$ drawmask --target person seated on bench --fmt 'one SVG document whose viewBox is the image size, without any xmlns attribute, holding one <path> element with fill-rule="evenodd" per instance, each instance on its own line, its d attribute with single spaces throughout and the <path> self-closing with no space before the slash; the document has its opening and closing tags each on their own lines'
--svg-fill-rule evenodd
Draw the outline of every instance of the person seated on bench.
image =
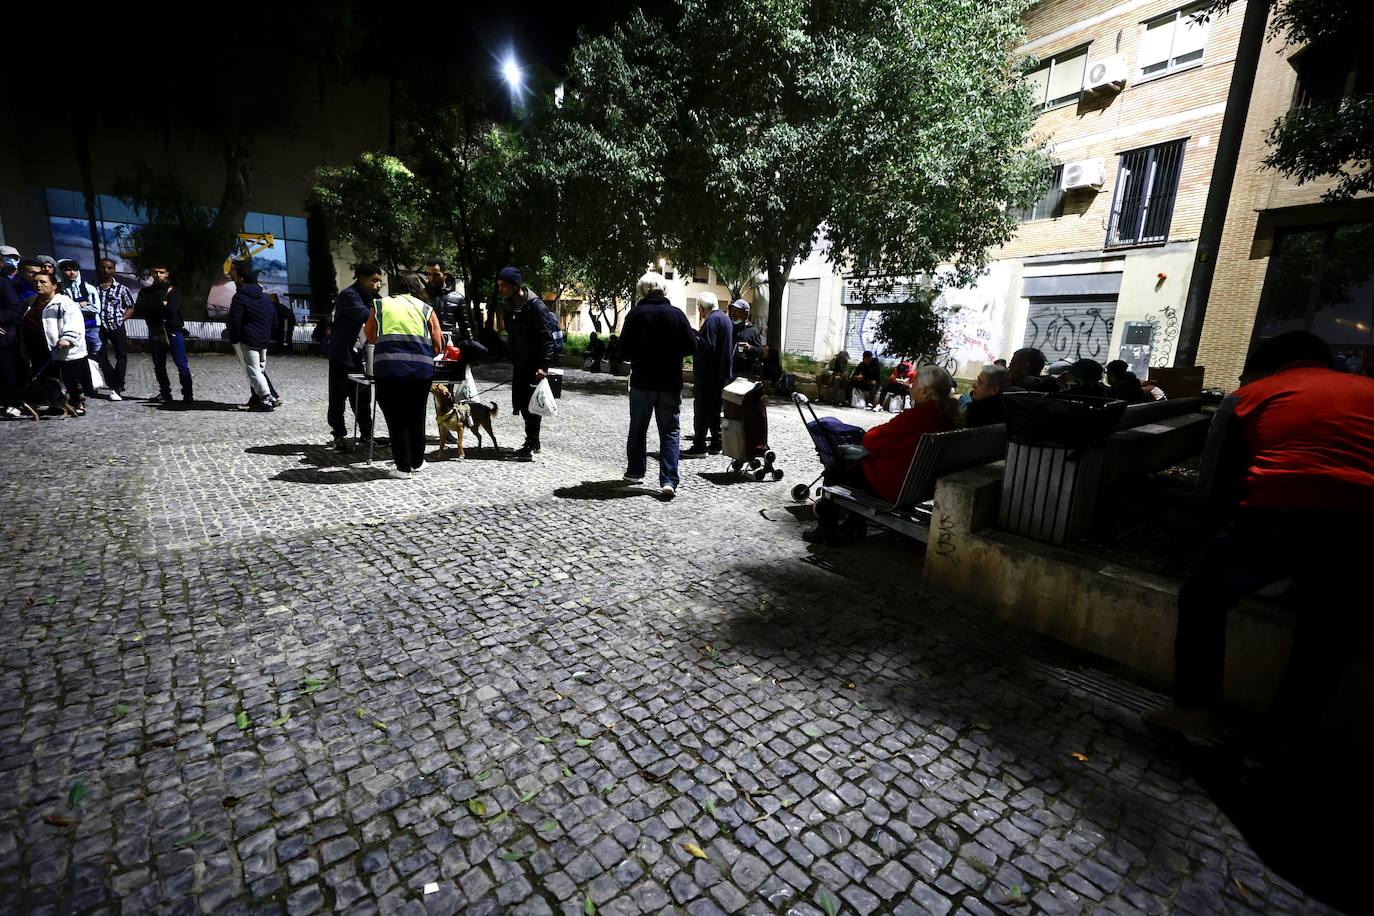
<svg viewBox="0 0 1374 916">
<path fill-rule="evenodd" d="M 1150 725 L 1211 739 L 1221 738 L 1228 612 L 1240 599 L 1291 576 L 1287 602 L 1297 615 L 1289 664 L 1269 712 L 1265 740 L 1304 749 L 1311 747 L 1310 735 L 1336 691 L 1359 629 L 1367 628 L 1369 535 L 1374 526 L 1374 380 L 1331 370 L 1331 351 L 1321 337 L 1295 330 L 1262 342 L 1247 358 L 1241 387 L 1223 400 L 1212 421 L 1202 458 L 1199 487 L 1214 515 L 1227 525 L 1207 543 L 1179 592 L 1175 646 L 1174 705 L 1143 715 Z"/>
<path fill-rule="evenodd" d="M 838 404 L 844 403 L 844 398 L 847 392 L 846 384 L 850 368 L 850 357 L 847 351 L 842 350 L 832 358 L 825 370 L 818 374 L 817 381 L 819 400 L 828 401 Z"/>
<path fill-rule="evenodd" d="M 606 355 L 607 347 L 605 343 L 594 330 L 590 335 L 585 354 L 584 365 L 585 370 L 598 373 L 602 371 L 602 362 Z"/>
<path fill-rule="evenodd" d="M 918 445 L 925 434 L 948 431 L 955 428 L 959 417 L 957 401 L 953 396 L 954 380 L 947 371 L 938 366 L 928 365 L 916 371 L 912 390 L 913 406 L 890 420 L 867 431 L 861 441 L 866 454 L 857 462 L 847 462 L 838 467 L 826 469 L 825 480 L 826 485 L 841 485 L 873 495 L 889 503 L 896 503 Z M 849 534 L 863 534 L 865 523 L 861 517 L 851 514 L 842 527 L 842 511 L 831 500 L 823 499 L 816 503 L 817 527 L 804 533 L 803 538 L 809 542 L 834 543 Z"/>
<path fill-rule="evenodd" d="M 1046 355 L 1038 348 L 1026 347 L 1015 351 L 1007 368 L 1012 390 L 1020 390 L 1052 392 L 1058 390 L 1054 378 L 1042 375 L 1046 365 Z"/>
<path fill-rule="evenodd" d="M 875 405 L 880 375 L 880 365 L 873 355 L 872 351 L 865 350 L 861 362 L 856 366 L 850 377 L 846 393 L 846 404 L 851 403 L 852 392 L 857 390 L 863 393 L 866 409 L 872 409 Z"/>
<path fill-rule="evenodd" d="M 1079 395 L 1105 398 L 1109 397 L 1109 392 L 1102 384 L 1104 369 L 1102 365 L 1091 359 L 1082 358 L 1069 365 L 1066 372 L 1058 378 L 1059 391 Z"/>
<path fill-rule="evenodd" d="M 983 367 L 971 391 L 972 400 L 964 414 L 965 426 L 972 427 L 990 425 L 1005 422 L 1002 394 L 1007 389 L 1009 382 L 1009 375 L 1006 369 L 995 365 Z"/>
<path fill-rule="evenodd" d="M 881 408 L 884 412 L 888 411 L 891 400 L 894 396 L 904 400 L 910 396 L 912 381 L 912 366 L 904 357 L 891 372 L 887 382 L 882 389 Z"/>
<path fill-rule="evenodd" d="M 1113 360 L 1106 365 L 1106 378 L 1110 397 L 1124 401 L 1128 404 L 1143 403 L 1153 398 L 1144 390 L 1137 376 L 1129 370 L 1129 365 L 1123 360 Z"/>
</svg>

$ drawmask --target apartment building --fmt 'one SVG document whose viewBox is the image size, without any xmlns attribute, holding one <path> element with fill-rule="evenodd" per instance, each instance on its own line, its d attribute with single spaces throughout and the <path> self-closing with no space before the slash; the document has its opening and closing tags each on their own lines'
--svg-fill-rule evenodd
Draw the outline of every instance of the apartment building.
<svg viewBox="0 0 1374 916">
<path fill-rule="evenodd" d="M 1240 160 L 1218 254 L 1216 274 L 1203 326 L 1197 363 L 1207 367 L 1207 384 L 1233 389 L 1249 349 L 1263 339 L 1293 329 L 1309 330 L 1326 340 L 1347 369 L 1374 376 L 1374 194 L 1339 203 L 1322 200 L 1332 184 L 1320 181 L 1301 186 L 1260 165 L 1269 151 L 1267 135 L 1276 118 L 1301 105 L 1333 101 L 1374 88 L 1374 63 L 1347 47 L 1294 47 L 1270 36 L 1261 54 L 1241 147 Z"/>
<path fill-rule="evenodd" d="M 1019 214 L 1021 228 L 1009 243 L 993 253 L 989 270 L 975 287 L 945 292 L 938 302 L 948 317 L 942 362 L 959 376 L 973 376 L 982 365 L 1026 345 L 1041 348 L 1050 359 L 1127 359 L 1143 377 L 1149 366 L 1170 365 L 1174 355 L 1244 11 L 1243 1 L 1209 22 L 1197 19 L 1207 3 L 1180 4 L 1177 0 L 1045 0 L 1025 13 L 1026 41 L 1017 51 L 1040 62 L 1028 78 L 1040 111 L 1034 134 L 1047 144 L 1054 166 L 1045 177 L 1045 194 Z M 861 306 L 857 277 L 827 281 L 825 266 L 810 261 L 795 270 L 784 313 L 786 349 L 822 357 L 838 350 L 881 349 L 872 333 L 874 313 Z M 819 316 L 814 322 L 797 316 L 792 302 L 799 291 L 806 306 L 819 300 Z M 803 325 L 819 329 L 808 352 Z"/>
</svg>

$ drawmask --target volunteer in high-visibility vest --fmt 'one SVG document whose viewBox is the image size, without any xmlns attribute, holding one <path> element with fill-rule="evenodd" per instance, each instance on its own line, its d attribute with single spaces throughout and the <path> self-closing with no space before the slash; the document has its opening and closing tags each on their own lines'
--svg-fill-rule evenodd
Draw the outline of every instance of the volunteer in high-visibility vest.
<svg viewBox="0 0 1374 916">
<path fill-rule="evenodd" d="M 433 358 L 443 351 L 443 337 L 437 314 L 423 299 L 423 284 L 414 274 L 404 273 L 391 279 L 388 290 L 393 294 L 378 300 L 364 327 L 366 339 L 374 345 L 373 368 L 378 404 L 386 420 L 396 468 L 387 475 L 398 480 L 407 478 L 424 467 L 426 411 L 434 370 Z"/>
</svg>

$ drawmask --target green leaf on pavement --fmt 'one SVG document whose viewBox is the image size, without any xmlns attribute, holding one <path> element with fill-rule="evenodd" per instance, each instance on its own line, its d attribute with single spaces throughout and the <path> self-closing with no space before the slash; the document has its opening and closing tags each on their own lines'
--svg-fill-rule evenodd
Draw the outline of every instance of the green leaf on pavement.
<svg viewBox="0 0 1374 916">
<path fill-rule="evenodd" d="M 387 731 L 388 727 L 385 723 L 379 720 L 374 719 L 371 724 L 376 728 L 383 731 Z"/>
<path fill-rule="evenodd" d="M 540 743 L 547 744 L 551 743 L 555 739 L 550 736 L 538 736 L 535 740 Z"/>
<path fill-rule="evenodd" d="M 236 716 L 235 720 L 238 727 L 241 731 L 245 730 L 249 727 L 250 721 L 249 717 L 246 711 L 240 710 Z"/>
<path fill-rule="evenodd" d="M 537 796 L 539 790 L 530 790 L 521 797 L 520 802 L 524 803 L 528 802 Z"/>
<path fill-rule="evenodd" d="M 74 809 L 79 806 L 87 792 L 86 783 L 79 781 L 72 785 L 69 791 L 68 800 L 69 808 Z"/>
<path fill-rule="evenodd" d="M 128 706 L 122 703 L 114 705 L 114 714 L 116 718 L 121 718 L 128 714 L 129 710 Z"/>
<path fill-rule="evenodd" d="M 569 767 L 565 766 L 562 769 L 563 776 L 566 778 L 572 778 L 573 774 Z"/>
<path fill-rule="evenodd" d="M 509 812 L 503 811 L 499 813 L 488 822 L 491 826 L 500 823 L 509 817 Z"/>
<path fill-rule="evenodd" d="M 485 817 L 487 813 L 487 805 L 479 799 L 474 798 L 467 801 L 467 807 L 472 814 L 478 817 Z"/>
<path fill-rule="evenodd" d="M 838 912 L 839 906 L 833 895 L 825 888 L 821 888 L 818 898 L 818 902 L 827 916 L 835 916 Z"/>
<path fill-rule="evenodd" d="M 192 845 L 205 837 L 204 831 L 195 831 L 176 840 L 173 845 L 176 847 L 182 847 Z"/>
<path fill-rule="evenodd" d="M 273 720 L 269 723 L 269 727 L 277 727 L 283 725 L 290 720 L 291 716 L 290 714 L 285 714 Z"/>
<path fill-rule="evenodd" d="M 592 739 L 583 738 L 579 738 L 575 740 L 575 745 L 579 747 L 587 747 L 593 743 Z"/>
<path fill-rule="evenodd" d="M 615 789 L 619 782 L 613 782 L 603 787 L 601 791 L 604 796 L 610 793 Z"/>
<path fill-rule="evenodd" d="M 484 781 L 490 777 L 492 772 L 491 770 L 486 770 L 479 773 L 476 777 L 477 781 Z"/>
<path fill-rule="evenodd" d="M 520 860 L 524 857 L 524 853 L 516 851 L 508 851 L 499 855 L 499 858 L 508 862 L 516 862 Z"/>
<path fill-rule="evenodd" d="M 712 818 L 717 818 L 717 812 L 715 803 L 713 799 L 707 798 L 704 804 L 705 809 Z"/>
<path fill-rule="evenodd" d="M 557 829 L 558 823 L 552 819 L 547 819 L 536 825 L 536 830 L 547 832 Z"/>
<path fill-rule="evenodd" d="M 597 911 L 596 904 L 588 897 L 584 897 L 583 910 L 585 916 L 593 916 Z"/>
</svg>

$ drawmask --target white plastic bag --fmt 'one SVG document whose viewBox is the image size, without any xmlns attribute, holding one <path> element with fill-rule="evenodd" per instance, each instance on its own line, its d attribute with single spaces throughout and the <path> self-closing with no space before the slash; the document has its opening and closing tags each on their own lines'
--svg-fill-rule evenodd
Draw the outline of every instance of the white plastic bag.
<svg viewBox="0 0 1374 916">
<path fill-rule="evenodd" d="M 476 399 L 478 393 L 476 382 L 470 367 L 465 370 L 465 379 L 458 387 L 456 393 L 456 399 L 459 401 L 467 401 Z"/>
<path fill-rule="evenodd" d="M 859 389 L 850 389 L 850 406 L 853 408 L 863 408 L 867 406 L 867 401 L 864 392 Z"/>
<path fill-rule="evenodd" d="M 558 412 L 558 404 L 554 397 L 547 378 L 540 380 L 531 397 L 528 406 L 529 412 L 542 417 L 555 417 Z"/>
<path fill-rule="evenodd" d="M 108 386 L 97 361 L 92 358 L 88 358 L 88 363 L 90 368 L 92 380 L 92 385 L 95 390 L 108 389 Z"/>
</svg>

